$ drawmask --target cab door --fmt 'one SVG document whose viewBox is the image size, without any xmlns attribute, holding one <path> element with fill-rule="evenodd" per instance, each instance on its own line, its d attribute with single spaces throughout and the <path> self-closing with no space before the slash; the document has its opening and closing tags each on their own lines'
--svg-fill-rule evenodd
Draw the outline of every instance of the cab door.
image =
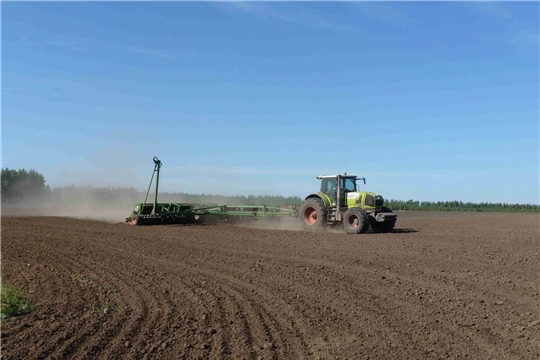
<svg viewBox="0 0 540 360">
<path fill-rule="evenodd" d="M 332 203 L 333 206 L 336 205 L 336 201 L 337 199 L 336 195 L 337 191 L 337 182 L 336 178 L 323 178 L 321 184 L 321 192 L 325 193 L 330 199 Z"/>
<path fill-rule="evenodd" d="M 346 207 L 347 205 L 347 193 L 356 191 L 356 183 L 354 178 L 341 178 L 340 181 L 340 202 L 341 206 Z"/>
</svg>

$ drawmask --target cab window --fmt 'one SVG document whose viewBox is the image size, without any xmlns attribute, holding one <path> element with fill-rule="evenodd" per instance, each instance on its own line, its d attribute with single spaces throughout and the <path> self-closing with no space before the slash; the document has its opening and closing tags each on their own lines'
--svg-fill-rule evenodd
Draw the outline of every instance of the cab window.
<svg viewBox="0 0 540 360">
<path fill-rule="evenodd" d="M 352 178 L 343 178 L 342 181 L 341 188 L 346 192 L 352 192 L 356 191 L 356 184 L 354 179 Z"/>
<path fill-rule="evenodd" d="M 330 178 L 326 179 L 323 179 L 322 183 L 321 184 L 321 192 L 323 192 L 327 194 L 332 194 L 330 193 L 335 192 L 336 186 L 336 179 Z"/>
</svg>

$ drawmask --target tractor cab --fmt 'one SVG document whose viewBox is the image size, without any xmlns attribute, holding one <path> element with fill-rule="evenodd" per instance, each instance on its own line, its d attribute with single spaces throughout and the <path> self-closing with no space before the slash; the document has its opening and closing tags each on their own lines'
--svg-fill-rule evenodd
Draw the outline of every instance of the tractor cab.
<svg viewBox="0 0 540 360">
<path fill-rule="evenodd" d="M 339 204 L 347 204 L 347 193 L 358 192 L 357 180 L 363 180 L 365 185 L 365 178 L 359 178 L 356 176 L 350 176 L 346 175 L 334 175 L 318 176 L 317 178 L 321 180 L 321 187 L 320 192 L 328 196 L 331 202 L 331 206 L 336 206 L 338 202 L 338 189 L 339 191 Z"/>
</svg>

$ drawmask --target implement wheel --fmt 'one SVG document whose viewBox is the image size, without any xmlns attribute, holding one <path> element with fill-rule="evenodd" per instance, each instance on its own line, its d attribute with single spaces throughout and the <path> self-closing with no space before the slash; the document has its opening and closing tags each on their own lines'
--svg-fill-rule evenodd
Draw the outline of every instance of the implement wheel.
<svg viewBox="0 0 540 360">
<path fill-rule="evenodd" d="M 315 198 L 310 198 L 305 201 L 299 212 L 299 218 L 301 222 L 302 226 L 305 230 L 313 231 L 317 231 L 324 230 L 327 225 L 327 211 L 326 207 L 324 203 L 321 199 Z"/>
<path fill-rule="evenodd" d="M 349 208 L 345 213 L 343 219 L 343 226 L 346 232 L 350 234 L 358 234 L 367 232 L 369 225 L 368 219 L 366 214 L 364 210 L 359 208 Z"/>
<path fill-rule="evenodd" d="M 142 221 L 139 215 L 133 212 L 129 219 L 129 224 L 132 225 L 141 225 L 142 223 Z"/>
</svg>

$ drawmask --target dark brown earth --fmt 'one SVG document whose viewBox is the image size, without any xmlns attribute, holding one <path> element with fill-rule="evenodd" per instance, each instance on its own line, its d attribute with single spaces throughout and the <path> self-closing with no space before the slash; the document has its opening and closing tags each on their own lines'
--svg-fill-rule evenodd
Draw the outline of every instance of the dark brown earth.
<svg viewBox="0 0 540 360">
<path fill-rule="evenodd" d="M 1 250 L 3 283 L 24 288 L 33 308 L 30 314 L 6 319 L 1 324 L 2 359 L 67 358 L 90 359 L 392 359 L 540 359 L 539 232 L 539 214 L 400 212 L 395 233 L 352 235 L 341 232 L 309 233 L 296 230 L 277 230 L 227 225 L 137 227 L 124 224 L 55 217 L 2 217 Z"/>
</svg>

